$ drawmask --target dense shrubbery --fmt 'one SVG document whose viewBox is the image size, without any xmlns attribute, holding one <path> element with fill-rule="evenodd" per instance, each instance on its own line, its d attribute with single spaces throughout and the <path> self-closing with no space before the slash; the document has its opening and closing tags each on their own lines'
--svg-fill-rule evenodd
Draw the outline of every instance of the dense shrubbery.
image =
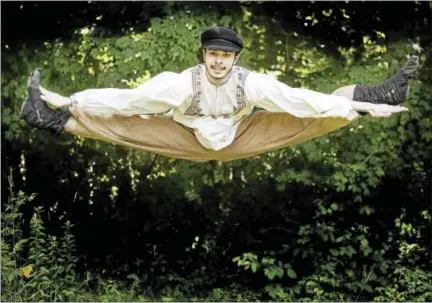
<svg viewBox="0 0 432 303">
<path fill-rule="evenodd" d="M 3 178 L 2 217 L 2 299 L 22 301 L 117 301 L 171 300 L 244 301 L 270 300 L 285 301 L 421 301 L 432 300 L 429 241 L 431 220 L 430 205 L 432 128 L 431 81 L 427 65 L 418 80 L 412 81 L 408 112 L 385 119 L 364 118 L 343 129 L 301 145 L 249 159 L 227 163 L 195 163 L 167 158 L 66 134 L 58 139 L 29 129 L 18 117 L 28 75 L 32 69 L 43 66 L 43 86 L 65 95 L 88 88 L 103 87 L 131 87 L 164 70 L 179 71 L 197 63 L 198 36 L 201 29 L 216 23 L 236 27 L 245 39 L 247 49 L 241 63 L 251 69 L 275 73 L 289 85 L 306 87 L 328 93 L 341 86 L 354 83 L 377 84 L 399 69 L 407 55 L 414 52 L 413 41 L 394 37 L 387 42 L 365 37 L 361 56 L 352 49 L 340 48 L 338 58 L 315 46 L 311 39 L 276 30 L 272 23 L 260 23 L 248 14 L 220 18 L 216 13 L 197 16 L 182 11 L 172 18 L 152 20 L 151 30 L 143 33 L 131 30 L 121 37 L 98 36 L 91 28 L 80 30 L 73 41 L 49 41 L 36 50 L 23 48 L 17 55 L 2 55 L 2 122 Z M 421 61 L 425 62 L 427 53 L 419 51 Z M 8 194 L 7 185 L 15 184 Z"/>
</svg>

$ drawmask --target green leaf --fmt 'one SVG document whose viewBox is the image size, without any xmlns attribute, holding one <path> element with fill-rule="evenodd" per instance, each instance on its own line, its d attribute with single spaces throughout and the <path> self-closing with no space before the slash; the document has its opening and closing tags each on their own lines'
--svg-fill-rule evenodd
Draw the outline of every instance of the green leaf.
<svg viewBox="0 0 432 303">
<path fill-rule="evenodd" d="M 265 268 L 264 273 L 270 280 L 273 280 L 275 276 L 275 272 L 268 268 Z"/>
<path fill-rule="evenodd" d="M 291 268 L 290 268 L 286 270 L 287 274 L 287 276 L 293 279 L 296 279 L 297 277 L 296 272 Z"/>
<path fill-rule="evenodd" d="M 345 237 L 341 236 L 336 239 L 336 243 L 339 243 L 343 241 L 345 239 L 343 238 Z"/>
</svg>

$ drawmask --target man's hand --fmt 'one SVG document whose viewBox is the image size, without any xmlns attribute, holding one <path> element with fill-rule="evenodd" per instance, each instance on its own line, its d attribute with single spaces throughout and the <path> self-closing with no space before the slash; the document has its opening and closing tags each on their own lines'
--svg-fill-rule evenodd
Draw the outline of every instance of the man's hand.
<svg viewBox="0 0 432 303">
<path fill-rule="evenodd" d="M 72 100 L 68 97 L 60 96 L 62 95 L 52 92 L 51 92 L 45 89 L 40 86 L 40 90 L 42 94 L 40 99 L 42 99 L 54 107 L 68 107 L 72 105 Z"/>
<path fill-rule="evenodd" d="M 375 104 L 367 102 L 360 102 L 352 101 L 353 105 L 353 110 L 357 111 L 358 112 L 365 112 L 369 113 L 372 117 L 388 117 L 392 115 L 390 114 L 406 111 L 408 111 L 408 108 L 401 106 L 396 106 L 385 104 Z"/>
</svg>

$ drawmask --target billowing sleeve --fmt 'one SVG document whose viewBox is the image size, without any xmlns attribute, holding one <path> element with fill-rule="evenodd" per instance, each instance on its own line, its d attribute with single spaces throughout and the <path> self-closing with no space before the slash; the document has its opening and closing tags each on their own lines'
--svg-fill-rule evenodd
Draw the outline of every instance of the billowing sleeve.
<svg viewBox="0 0 432 303">
<path fill-rule="evenodd" d="M 264 109 L 271 112 L 288 112 L 294 116 L 304 118 L 308 117 L 312 118 L 327 117 L 341 117 L 351 119 L 358 115 L 353 111 L 351 99 L 334 95 L 329 95 L 302 88 L 293 88 L 281 82 L 269 75 L 254 72 L 250 72 L 246 80 L 244 88 L 246 97 L 248 102 L 253 105 Z"/>
<path fill-rule="evenodd" d="M 71 96 L 73 109 L 97 115 L 117 114 L 120 115 L 140 115 L 161 113 L 180 106 L 192 93 L 191 73 L 187 70 L 181 73 L 165 72 L 159 74 L 135 88 L 127 89 L 112 88 L 90 89 L 76 93 Z"/>
</svg>

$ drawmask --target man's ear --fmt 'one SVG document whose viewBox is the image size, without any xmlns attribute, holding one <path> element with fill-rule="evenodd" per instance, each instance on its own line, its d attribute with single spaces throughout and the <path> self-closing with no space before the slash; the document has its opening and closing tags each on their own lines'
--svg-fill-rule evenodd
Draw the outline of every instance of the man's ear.
<svg viewBox="0 0 432 303">
<path fill-rule="evenodd" d="M 197 56 L 198 58 L 200 63 L 205 63 L 205 49 L 200 48 L 197 52 Z"/>
<path fill-rule="evenodd" d="M 235 57 L 234 64 L 235 64 L 239 61 L 240 57 L 240 54 L 237 54 Z"/>
</svg>

